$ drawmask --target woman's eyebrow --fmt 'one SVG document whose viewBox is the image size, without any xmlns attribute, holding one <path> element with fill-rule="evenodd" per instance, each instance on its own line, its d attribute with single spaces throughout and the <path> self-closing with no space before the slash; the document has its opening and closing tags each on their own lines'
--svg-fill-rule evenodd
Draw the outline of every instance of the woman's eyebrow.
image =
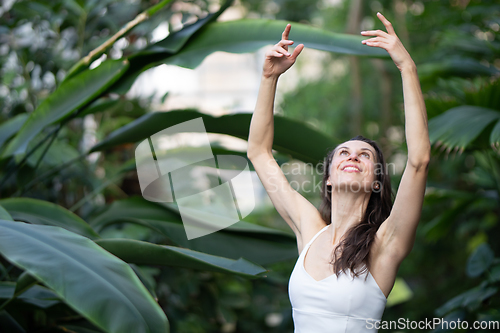
<svg viewBox="0 0 500 333">
<path fill-rule="evenodd" d="M 367 148 L 361 148 L 361 150 L 366 150 L 371 152 L 374 157 L 375 155 L 371 149 Z M 342 149 L 343 148 L 350 149 L 349 147 L 343 146 L 341 147 L 339 147 L 338 150 Z"/>
</svg>

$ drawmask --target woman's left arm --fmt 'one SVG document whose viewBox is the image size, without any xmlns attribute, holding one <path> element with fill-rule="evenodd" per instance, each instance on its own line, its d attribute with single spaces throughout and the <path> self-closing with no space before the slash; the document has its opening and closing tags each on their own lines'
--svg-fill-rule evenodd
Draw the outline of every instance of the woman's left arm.
<svg viewBox="0 0 500 333">
<path fill-rule="evenodd" d="M 407 162 L 390 216 L 381 224 L 376 236 L 382 240 L 382 251 L 393 259 L 400 262 L 411 252 L 415 239 L 416 231 L 420 218 L 424 196 L 431 148 L 428 132 L 426 109 L 417 73 L 416 65 L 395 33 L 391 23 L 380 13 L 376 13 L 388 31 L 386 32 L 380 30 L 360 32 L 365 36 L 378 36 L 362 41 L 366 45 L 384 48 L 388 52 L 401 73 L 403 86 L 405 121 L 405 130 L 408 152 Z"/>
</svg>

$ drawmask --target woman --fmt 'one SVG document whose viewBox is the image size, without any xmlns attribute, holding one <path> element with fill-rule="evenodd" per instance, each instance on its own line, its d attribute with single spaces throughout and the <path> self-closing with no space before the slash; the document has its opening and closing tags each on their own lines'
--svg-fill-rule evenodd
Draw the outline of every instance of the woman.
<svg viewBox="0 0 500 333">
<path fill-rule="evenodd" d="M 359 136 L 341 144 L 328 154 L 323 179 L 323 201 L 321 212 L 291 187 L 272 156 L 274 97 L 279 76 L 292 66 L 305 45 L 299 44 L 290 55 L 288 49 L 294 42 L 288 39 L 291 26 L 287 25 L 280 40 L 266 55 L 256 109 L 251 121 L 247 156 L 250 160 L 277 210 L 295 233 L 300 255 L 290 278 L 289 291 L 296 333 L 377 332 L 388 296 L 393 286 L 399 266 L 412 249 L 421 212 L 430 157 L 430 143 L 428 135 L 426 111 L 415 64 L 395 33 L 390 22 L 381 14 L 376 14 L 388 31 L 361 31 L 362 36 L 377 36 L 361 42 L 366 45 L 386 49 L 401 73 L 403 85 L 406 136 L 408 151 L 407 162 L 393 206 L 391 199 L 391 188 L 382 153 L 375 142 Z"/>
</svg>

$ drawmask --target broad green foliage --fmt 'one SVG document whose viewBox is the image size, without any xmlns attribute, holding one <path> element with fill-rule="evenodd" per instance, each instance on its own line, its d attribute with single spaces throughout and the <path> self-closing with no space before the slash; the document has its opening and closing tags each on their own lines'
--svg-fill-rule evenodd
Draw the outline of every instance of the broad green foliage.
<svg viewBox="0 0 500 333">
<path fill-rule="evenodd" d="M 10 221 L 0 220 L 0 253 L 11 262 L 24 269 L 57 293 L 71 307 L 98 326 L 109 332 L 121 332 L 130 330 L 136 332 L 168 332 L 168 322 L 163 312 L 127 264 L 119 260 L 88 239 L 58 227 L 33 225 Z"/>
</svg>

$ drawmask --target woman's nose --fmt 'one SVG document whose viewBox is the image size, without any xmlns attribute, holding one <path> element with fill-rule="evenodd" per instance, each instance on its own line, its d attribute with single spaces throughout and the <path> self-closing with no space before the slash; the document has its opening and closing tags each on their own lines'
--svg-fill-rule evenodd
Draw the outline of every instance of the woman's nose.
<svg viewBox="0 0 500 333">
<path fill-rule="evenodd" d="M 358 156 L 357 153 L 353 152 L 349 155 L 349 160 L 358 160 Z"/>
</svg>

